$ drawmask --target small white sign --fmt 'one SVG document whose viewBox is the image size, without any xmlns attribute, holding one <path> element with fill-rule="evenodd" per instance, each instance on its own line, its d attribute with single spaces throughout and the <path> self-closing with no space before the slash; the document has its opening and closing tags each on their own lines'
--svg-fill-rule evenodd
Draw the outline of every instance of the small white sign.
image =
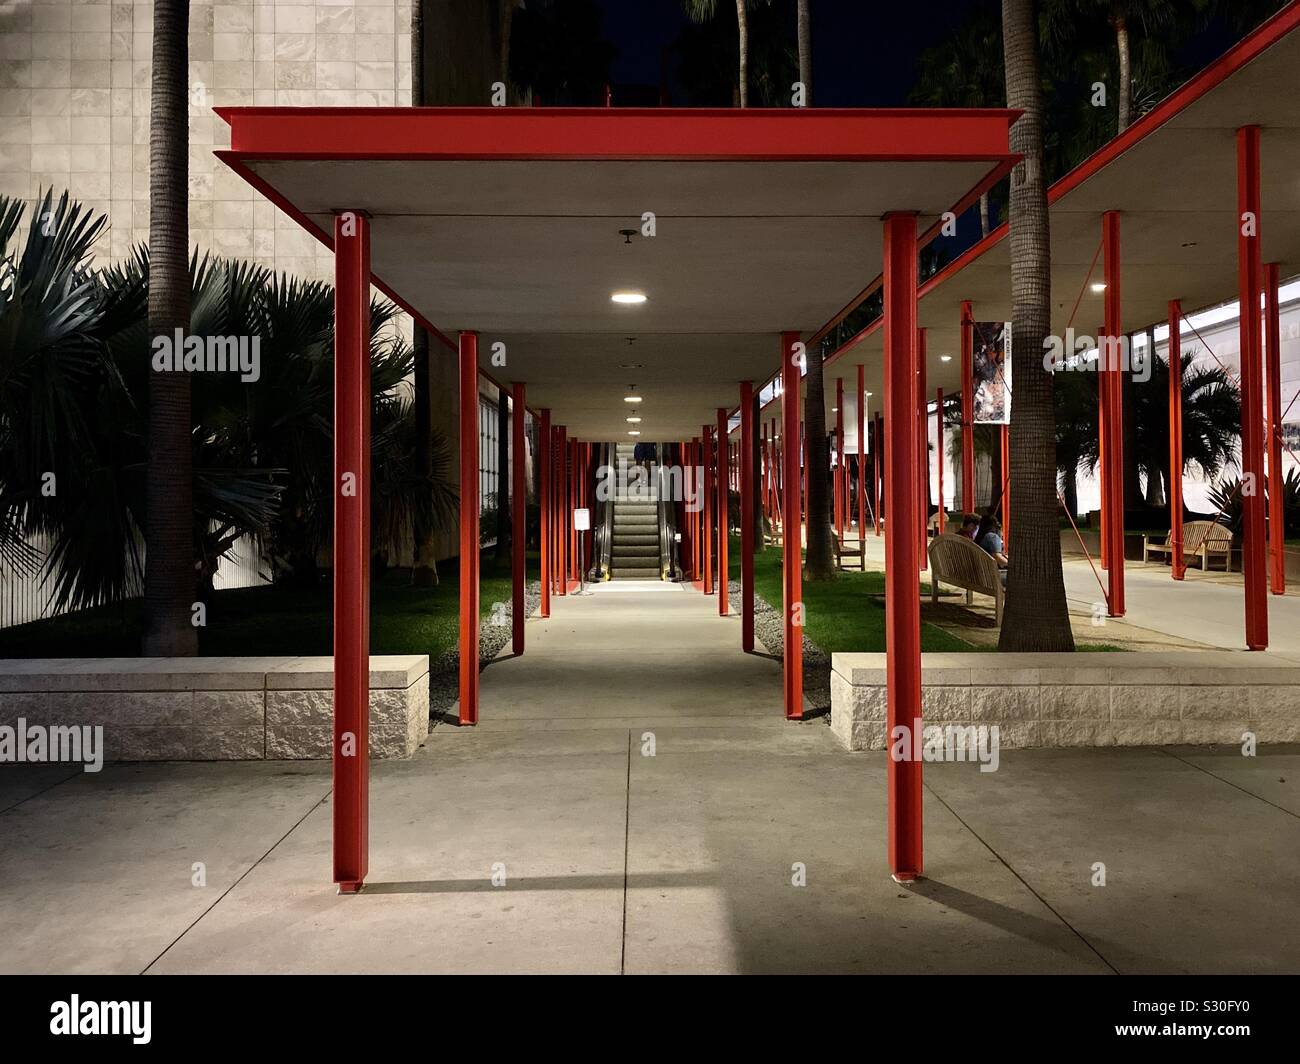
<svg viewBox="0 0 1300 1064">
<path fill-rule="evenodd" d="M 590 510 L 586 508 L 578 508 L 573 511 L 574 527 L 575 531 L 585 531 L 590 530 Z"/>
</svg>

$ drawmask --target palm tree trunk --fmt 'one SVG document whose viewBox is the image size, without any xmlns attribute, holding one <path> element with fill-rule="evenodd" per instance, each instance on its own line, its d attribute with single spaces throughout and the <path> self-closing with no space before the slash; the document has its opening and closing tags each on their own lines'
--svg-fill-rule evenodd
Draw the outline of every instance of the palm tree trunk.
<svg viewBox="0 0 1300 1064">
<path fill-rule="evenodd" d="M 812 106 L 813 101 L 812 88 L 812 58 L 811 45 L 810 0 L 797 0 L 797 41 L 799 72 L 799 79 L 804 89 L 804 106 Z"/>
<path fill-rule="evenodd" d="M 422 475 L 430 482 L 433 474 L 433 435 L 430 336 L 427 330 L 417 322 L 413 324 L 414 387 L 417 461 Z M 438 583 L 433 528 L 421 519 L 413 529 L 412 583 L 416 586 L 433 586 Z M 425 102 L 424 79 L 424 21 L 423 0 L 413 0 L 411 10 L 411 105 L 421 107 Z"/>
<path fill-rule="evenodd" d="M 748 34 L 746 4 L 746 0 L 736 0 L 738 28 L 739 52 L 739 62 L 738 85 L 740 107 L 745 109 L 748 105 Z"/>
<path fill-rule="evenodd" d="M 828 485 L 829 471 L 829 449 L 826 431 L 822 349 L 820 343 L 813 343 L 806 350 L 805 403 L 805 442 L 808 471 L 806 578 L 811 581 L 833 580 L 836 576 L 833 554 Z"/>
<path fill-rule="evenodd" d="M 1015 519 L 1014 540 L 1009 556 L 1008 593 L 998 647 L 1003 651 L 1068 651 L 1074 648 L 1063 582 L 1057 515 L 1053 375 L 1042 367 L 1042 353 L 1050 328 L 1050 229 L 1043 161 L 1043 103 L 1036 0 L 1002 0 L 1003 35 L 1008 107 L 1024 112 L 1011 130 L 1011 150 L 1024 158 L 1012 171 L 1009 209 L 1012 286 L 1014 408 L 1011 426 L 1010 482 Z"/>
<path fill-rule="evenodd" d="M 192 492 L 192 459 L 190 381 L 186 372 L 152 372 L 149 391 L 146 509 L 145 629 L 141 651 L 148 656 L 194 655 L 197 651 L 197 630 L 190 621 L 196 586 Z M 155 0 L 153 14 L 150 137 L 150 268 L 148 314 L 150 335 L 173 337 L 177 329 L 187 334 L 190 323 L 190 279 L 188 267 L 188 0 Z"/>
<path fill-rule="evenodd" d="M 1131 123 L 1132 94 L 1130 41 L 1126 19 L 1123 14 L 1117 12 L 1112 18 L 1115 31 L 1119 71 L 1118 132 L 1122 133 Z"/>
</svg>

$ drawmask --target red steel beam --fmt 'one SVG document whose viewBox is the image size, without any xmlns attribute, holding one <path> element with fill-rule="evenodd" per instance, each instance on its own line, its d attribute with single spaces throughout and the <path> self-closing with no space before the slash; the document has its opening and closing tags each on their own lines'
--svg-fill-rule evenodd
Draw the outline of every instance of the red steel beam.
<svg viewBox="0 0 1300 1064">
<path fill-rule="evenodd" d="M 1103 247 L 1105 291 L 1105 348 L 1107 365 L 1101 371 L 1099 377 L 1106 389 L 1106 441 L 1107 475 L 1106 492 L 1109 503 L 1106 519 L 1106 533 L 1108 541 L 1108 611 L 1110 617 L 1123 617 L 1125 613 L 1124 502 L 1124 467 L 1122 382 L 1123 360 L 1120 356 L 1120 344 L 1123 338 L 1120 242 L 1120 214 L 1113 210 L 1103 214 Z"/>
<path fill-rule="evenodd" d="M 918 487 L 916 394 L 918 367 L 916 217 L 909 214 L 890 214 L 884 218 L 884 391 L 885 431 L 891 442 L 891 459 L 885 470 L 885 488 L 889 517 L 886 526 L 886 575 L 887 741 L 892 742 L 901 732 L 912 737 L 899 759 L 890 754 L 887 764 L 888 818 L 888 860 L 894 880 L 911 881 L 922 874 L 922 815 L 920 599 L 917 580 L 917 540 L 911 516 L 916 513 Z"/>
<path fill-rule="evenodd" d="M 750 380 L 740 383 L 739 411 L 740 415 L 740 485 L 742 650 L 747 653 L 754 651 L 754 533 L 753 504 L 755 487 L 754 450 L 753 385 Z"/>
<path fill-rule="evenodd" d="M 526 558 L 525 548 L 527 505 L 525 474 L 525 423 L 526 409 L 525 386 L 524 382 L 514 382 L 511 401 L 512 427 L 512 597 L 512 652 L 521 656 L 525 646 L 524 622 L 525 618 Z"/>
<path fill-rule="evenodd" d="M 1270 588 L 1274 595 L 1285 595 L 1285 522 L 1282 426 L 1280 339 L 1279 264 L 1275 262 L 1265 265 L 1265 301 L 1264 340 L 1266 357 L 1268 426 L 1267 431 L 1268 455 L 1269 544 L 1271 568 Z"/>
<path fill-rule="evenodd" d="M 798 332 L 784 332 L 781 339 L 782 415 L 782 454 L 784 466 L 783 519 L 783 633 L 784 641 L 783 668 L 785 717 L 792 720 L 803 719 L 802 637 L 803 614 L 801 565 L 800 432 L 800 338 Z"/>
<path fill-rule="evenodd" d="M 478 722 L 479 654 L 479 538 L 480 534 L 478 388 L 477 333 L 461 332 L 459 338 L 460 461 L 460 531 L 459 554 L 460 587 L 459 678 L 459 724 L 474 725 Z"/>
<path fill-rule="evenodd" d="M 369 543 L 371 462 L 370 457 L 370 220 L 361 212 L 345 211 L 334 215 L 335 273 L 335 359 L 334 462 L 335 466 L 333 632 L 334 665 L 332 770 L 333 774 L 333 879 L 340 893 L 355 893 L 361 888 L 368 870 L 369 708 Z"/>
<path fill-rule="evenodd" d="M 717 423 L 716 436 L 718 441 L 717 458 L 719 464 L 716 482 L 717 539 L 719 616 L 727 616 L 729 611 L 728 577 L 729 559 L 729 464 L 730 452 L 728 436 L 728 409 L 720 406 L 717 410 Z"/>
<path fill-rule="evenodd" d="M 1169 411 L 1168 415 L 1169 427 L 1170 476 L 1169 491 L 1171 558 L 1171 574 L 1173 579 L 1182 580 L 1186 571 L 1183 549 L 1183 427 L 1182 404 L 1181 330 L 1182 317 L 1181 301 L 1169 301 L 1168 310 L 1169 339 L 1168 343 Z"/>
<path fill-rule="evenodd" d="M 1237 132 L 1238 200 L 1238 244 L 1242 417 L 1241 445 L 1243 526 L 1243 563 L 1246 643 L 1249 650 L 1265 650 L 1268 645 L 1268 623 L 1264 451 L 1264 420 L 1262 347 L 1260 299 L 1263 286 L 1260 234 L 1261 217 L 1260 168 L 1261 136 L 1259 126 L 1246 126 Z"/>
<path fill-rule="evenodd" d="M 552 568 L 552 497 L 551 472 L 552 442 L 551 413 L 548 407 L 539 411 L 538 438 L 538 464 L 536 473 L 539 501 L 540 551 L 539 570 L 541 591 L 540 614 L 541 618 L 549 618 L 551 610 Z"/>
<path fill-rule="evenodd" d="M 968 514 L 975 511 L 975 459 L 973 435 L 974 415 L 973 348 L 973 311 L 971 301 L 962 301 L 961 306 L 961 365 L 962 383 L 961 387 L 962 433 L 962 510 Z"/>
</svg>

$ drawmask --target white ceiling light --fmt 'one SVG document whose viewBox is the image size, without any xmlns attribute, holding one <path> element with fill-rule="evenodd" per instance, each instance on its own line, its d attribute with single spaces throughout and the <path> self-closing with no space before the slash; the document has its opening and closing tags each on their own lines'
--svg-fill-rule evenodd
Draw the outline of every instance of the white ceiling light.
<svg viewBox="0 0 1300 1064">
<path fill-rule="evenodd" d="M 952 361 L 952 355 L 945 354 L 940 356 L 940 362 L 947 363 Z"/>
<path fill-rule="evenodd" d="M 628 290 L 614 291 L 610 297 L 613 303 L 625 305 L 637 305 L 645 303 L 647 299 L 646 295 L 641 292 Z"/>
<path fill-rule="evenodd" d="M 629 436 L 639 436 L 641 433 L 637 430 L 629 430 L 628 433 Z"/>
<path fill-rule="evenodd" d="M 1105 291 L 1107 286 L 1104 282 L 1091 283 L 1091 291 L 1095 293 L 1101 293 Z"/>
<path fill-rule="evenodd" d="M 642 401 L 642 397 L 634 395 L 630 395 L 623 397 L 623 402 L 634 403 L 638 403 Z"/>
<path fill-rule="evenodd" d="M 638 416 L 626 417 L 626 420 L 629 423 L 640 423 L 642 419 Z"/>
</svg>

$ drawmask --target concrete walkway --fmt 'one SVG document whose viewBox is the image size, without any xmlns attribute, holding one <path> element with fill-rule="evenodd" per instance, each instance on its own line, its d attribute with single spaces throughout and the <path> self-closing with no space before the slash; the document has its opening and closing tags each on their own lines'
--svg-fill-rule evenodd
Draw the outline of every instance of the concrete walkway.
<svg viewBox="0 0 1300 1064">
<path fill-rule="evenodd" d="M 1295 971 L 1300 964 L 1293 900 L 1300 875 L 1300 751 L 1267 751 L 1254 760 L 1230 752 L 1129 749 L 1003 752 L 1000 771 L 982 774 L 975 765 L 926 766 L 927 879 L 906 890 L 889 880 L 885 858 L 885 755 L 841 752 L 823 721 L 784 723 L 777 663 L 738 652 L 739 621 L 716 617 L 716 601 L 675 587 L 608 584 L 591 596 L 558 598 L 551 621 L 529 621 L 527 655 L 495 661 L 482 676 L 482 725 L 472 730 L 439 725 L 415 760 L 373 764 L 370 877 L 362 895 L 339 898 L 329 885 L 329 766 L 275 763 L 115 765 L 96 775 L 58 769 L 0 766 L 0 970 L 24 972 L 1072 972 Z M 1106 865 L 1106 886 L 1092 886 L 1096 862 Z"/>
</svg>

